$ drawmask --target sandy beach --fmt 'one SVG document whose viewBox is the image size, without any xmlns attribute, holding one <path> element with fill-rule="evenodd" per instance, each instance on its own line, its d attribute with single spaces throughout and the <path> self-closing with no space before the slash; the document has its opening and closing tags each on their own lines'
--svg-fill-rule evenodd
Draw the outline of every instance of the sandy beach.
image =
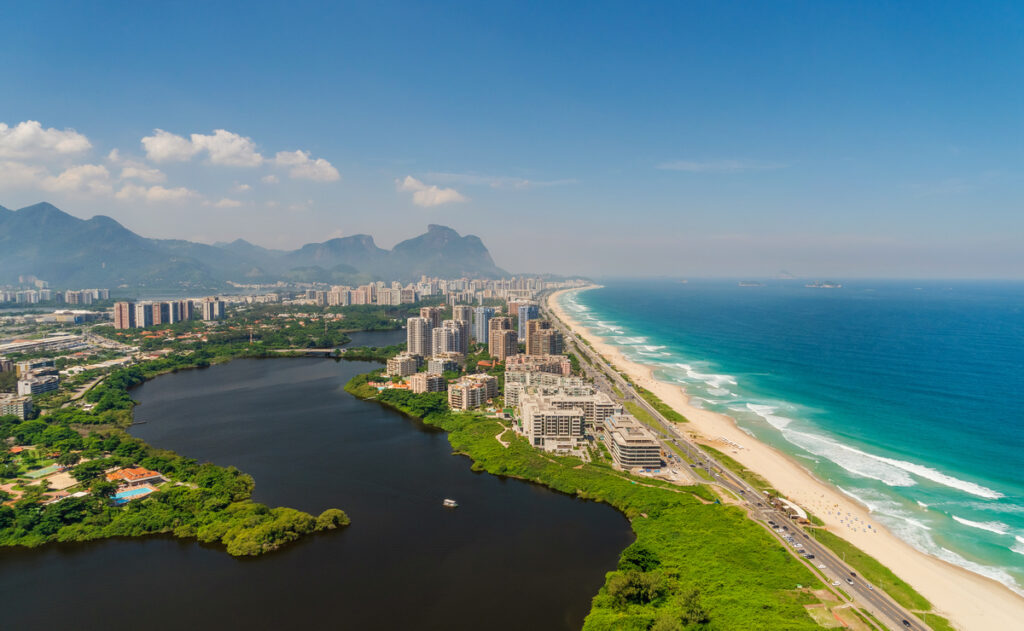
<svg viewBox="0 0 1024 631">
<path fill-rule="evenodd" d="M 548 306 L 559 318 L 591 343 L 596 350 L 639 385 L 651 391 L 691 422 L 678 426 L 681 430 L 727 454 L 764 478 L 788 498 L 821 518 L 829 530 L 849 541 L 883 563 L 930 601 L 938 614 L 948 617 L 958 628 L 970 631 L 989 631 L 1019 629 L 1024 625 L 1024 599 L 1002 584 L 921 552 L 893 535 L 874 519 L 866 508 L 830 485 L 818 479 L 792 459 L 740 430 L 733 419 L 727 416 L 692 406 L 682 387 L 654 379 L 652 368 L 628 360 L 616 349 L 571 318 L 559 305 L 557 297 L 569 290 L 562 290 L 549 297 Z"/>
</svg>

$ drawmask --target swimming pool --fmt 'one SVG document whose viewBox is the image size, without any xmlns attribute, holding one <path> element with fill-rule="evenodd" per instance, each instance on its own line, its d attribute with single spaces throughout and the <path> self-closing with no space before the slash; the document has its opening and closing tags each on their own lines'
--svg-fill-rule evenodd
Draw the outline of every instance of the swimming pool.
<svg viewBox="0 0 1024 631">
<path fill-rule="evenodd" d="M 155 491 L 155 488 L 147 486 L 124 490 L 117 493 L 113 496 L 115 504 L 123 504 L 129 501 L 143 497 Z"/>
</svg>

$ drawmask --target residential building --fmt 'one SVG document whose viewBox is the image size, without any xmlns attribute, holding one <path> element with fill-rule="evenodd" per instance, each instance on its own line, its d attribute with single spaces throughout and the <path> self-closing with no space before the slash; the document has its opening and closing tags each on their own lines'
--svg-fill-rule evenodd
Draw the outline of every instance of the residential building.
<svg viewBox="0 0 1024 631">
<path fill-rule="evenodd" d="M 520 429 L 532 445 L 550 451 L 566 451 L 576 448 L 584 439 L 584 424 L 585 416 L 583 410 L 578 408 L 559 408 L 552 406 L 548 398 L 539 396 L 527 396 L 521 401 L 519 407 Z"/>
<path fill-rule="evenodd" d="M 32 408 L 31 398 L 26 396 L 19 396 L 7 394 L 8 395 L 0 395 L 0 416 L 12 415 L 17 417 L 21 420 L 25 420 L 30 415 Z"/>
<path fill-rule="evenodd" d="M 20 361 L 15 364 L 15 368 L 16 376 L 20 378 L 26 378 L 30 376 L 53 375 L 58 375 L 55 359 L 49 358 L 43 359 L 35 359 Z"/>
<path fill-rule="evenodd" d="M 481 385 L 485 390 L 485 399 L 491 399 L 497 397 L 499 393 L 497 378 L 492 375 L 481 373 L 476 374 L 472 374 L 462 377 L 460 381 Z"/>
<path fill-rule="evenodd" d="M 488 344 L 489 340 L 489 324 L 491 319 L 494 315 L 494 309 L 491 307 L 485 307 L 481 306 L 473 308 L 473 337 L 478 344 Z"/>
<path fill-rule="evenodd" d="M 564 342 L 561 332 L 553 328 L 542 328 L 533 332 L 528 338 L 528 349 L 527 354 L 536 356 L 561 355 L 564 350 Z"/>
<path fill-rule="evenodd" d="M 431 333 L 432 337 L 432 355 L 449 352 L 466 354 L 468 349 L 468 322 L 454 320 L 444 320 L 439 328 L 434 328 Z"/>
<path fill-rule="evenodd" d="M 441 326 L 442 318 L 443 308 L 434 306 L 435 307 L 421 307 L 420 312 L 420 317 L 425 318 L 429 323 L 431 328 L 436 328 Z"/>
<path fill-rule="evenodd" d="M 135 327 L 140 328 L 148 327 L 153 325 L 152 305 L 149 303 L 135 303 Z"/>
<path fill-rule="evenodd" d="M 512 318 L 505 316 L 496 316 L 491 318 L 488 323 L 488 330 L 489 328 L 488 339 L 489 339 L 491 333 L 496 330 L 512 330 Z"/>
<path fill-rule="evenodd" d="M 447 390 L 447 380 L 440 374 L 425 372 L 412 374 L 408 379 L 410 390 L 414 393 L 443 392 Z"/>
<path fill-rule="evenodd" d="M 508 357 L 516 355 L 518 351 L 517 333 L 509 329 L 492 329 L 488 345 L 489 355 L 500 361 L 505 361 Z"/>
<path fill-rule="evenodd" d="M 623 469 L 644 468 L 656 468 L 661 466 L 661 451 L 660 446 L 654 434 L 645 426 L 633 416 L 626 414 L 616 414 L 605 420 L 604 427 L 604 435 L 605 444 L 611 454 L 616 465 Z"/>
<path fill-rule="evenodd" d="M 208 297 L 203 299 L 201 303 L 202 313 L 202 319 L 205 321 L 218 320 L 224 318 L 225 314 L 225 302 L 217 297 Z"/>
<path fill-rule="evenodd" d="M 180 300 L 173 304 L 176 312 L 176 321 L 187 321 L 195 318 L 194 302 L 190 300 Z"/>
<path fill-rule="evenodd" d="M 464 376 L 455 383 L 449 385 L 448 392 L 449 406 L 453 409 L 466 410 L 482 406 L 488 400 L 497 396 L 497 381 L 495 377 L 483 374 Z"/>
<path fill-rule="evenodd" d="M 526 342 L 527 327 L 528 322 L 539 318 L 539 306 L 535 303 L 518 303 L 518 342 Z"/>
<path fill-rule="evenodd" d="M 125 468 L 106 474 L 107 481 L 119 483 L 122 486 L 132 487 L 150 484 L 159 484 L 168 480 L 159 472 L 139 467 L 134 468 Z"/>
<path fill-rule="evenodd" d="M 443 353 L 431 357 L 427 362 L 427 373 L 440 374 L 446 372 L 457 372 L 461 369 L 463 357 L 457 353 Z"/>
<path fill-rule="evenodd" d="M 135 328 L 135 304 L 132 302 L 116 302 L 114 306 L 114 329 L 121 330 Z"/>
<path fill-rule="evenodd" d="M 430 319 L 422 317 L 407 318 L 407 351 L 411 354 L 426 357 L 432 355 L 432 328 Z"/>
<path fill-rule="evenodd" d="M 473 314 L 473 307 L 469 305 L 454 305 L 452 309 L 453 314 L 452 319 L 456 321 L 461 321 L 470 322 Z"/>
<path fill-rule="evenodd" d="M 415 355 L 407 353 L 403 353 L 387 359 L 386 369 L 388 376 L 395 376 L 404 377 L 415 374 L 419 366 L 419 359 Z"/>
<path fill-rule="evenodd" d="M 60 380 L 58 375 L 29 375 L 17 381 L 17 393 L 22 396 L 27 395 L 35 395 L 56 390 L 59 388 Z"/>
<path fill-rule="evenodd" d="M 484 388 L 477 384 L 462 382 L 461 381 L 449 385 L 448 390 L 448 405 L 453 409 L 464 411 L 482 406 L 486 401 L 484 396 L 485 392 Z"/>
<path fill-rule="evenodd" d="M 571 375 L 571 364 L 567 356 L 561 355 L 540 355 L 532 356 L 519 354 L 506 358 L 506 371 L 522 370 L 546 372 L 566 376 Z"/>
</svg>

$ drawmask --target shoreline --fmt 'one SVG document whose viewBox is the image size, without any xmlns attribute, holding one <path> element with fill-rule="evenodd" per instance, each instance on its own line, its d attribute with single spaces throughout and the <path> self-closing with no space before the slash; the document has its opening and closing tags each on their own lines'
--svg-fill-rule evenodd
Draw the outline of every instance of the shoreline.
<svg viewBox="0 0 1024 631">
<path fill-rule="evenodd" d="M 636 384 L 651 391 L 669 406 L 687 418 L 689 423 L 676 425 L 699 442 L 715 447 L 765 479 L 788 498 L 813 513 L 825 522 L 827 530 L 845 539 L 889 568 L 931 602 L 935 613 L 947 617 L 960 629 L 983 631 L 1014 628 L 1024 617 L 1024 599 L 1003 584 L 922 552 L 896 536 L 872 518 L 867 508 L 835 487 L 822 481 L 787 455 L 761 442 L 741 429 L 731 417 L 691 405 L 683 388 L 654 378 L 654 368 L 627 359 L 617 347 L 609 344 L 571 317 L 557 301 L 563 293 L 599 288 L 591 286 L 586 288 L 558 290 L 547 297 L 546 303 L 553 313 L 588 342 L 615 367 L 625 373 Z M 841 523 L 838 513 L 847 514 L 873 526 L 870 532 L 853 531 Z"/>
</svg>

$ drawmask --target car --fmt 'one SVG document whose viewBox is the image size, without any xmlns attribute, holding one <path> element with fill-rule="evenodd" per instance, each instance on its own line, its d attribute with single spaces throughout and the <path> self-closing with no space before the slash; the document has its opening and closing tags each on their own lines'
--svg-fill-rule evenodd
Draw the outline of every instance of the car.
<svg viewBox="0 0 1024 631">
<path fill-rule="evenodd" d="M 911 626 L 910 622 L 908 620 L 904 619 L 903 618 L 902 623 L 905 627 L 910 628 Z"/>
<path fill-rule="evenodd" d="M 847 578 L 846 581 L 848 584 L 852 585 L 854 584 L 852 579 Z"/>
<path fill-rule="evenodd" d="M 832 583 L 833 586 L 840 586 L 840 582 L 838 580 L 834 580 Z"/>
<path fill-rule="evenodd" d="M 817 565 L 818 569 L 826 569 L 826 566 L 823 564 L 819 564 Z"/>
<path fill-rule="evenodd" d="M 873 591 L 873 586 L 869 584 L 867 586 L 868 589 Z"/>
<path fill-rule="evenodd" d="M 816 556 L 812 553 L 807 553 L 805 556 L 808 560 L 816 558 L 814 557 Z"/>
<path fill-rule="evenodd" d="M 855 577 L 857 576 L 855 572 L 851 571 L 850 574 L 851 576 Z"/>
</svg>

